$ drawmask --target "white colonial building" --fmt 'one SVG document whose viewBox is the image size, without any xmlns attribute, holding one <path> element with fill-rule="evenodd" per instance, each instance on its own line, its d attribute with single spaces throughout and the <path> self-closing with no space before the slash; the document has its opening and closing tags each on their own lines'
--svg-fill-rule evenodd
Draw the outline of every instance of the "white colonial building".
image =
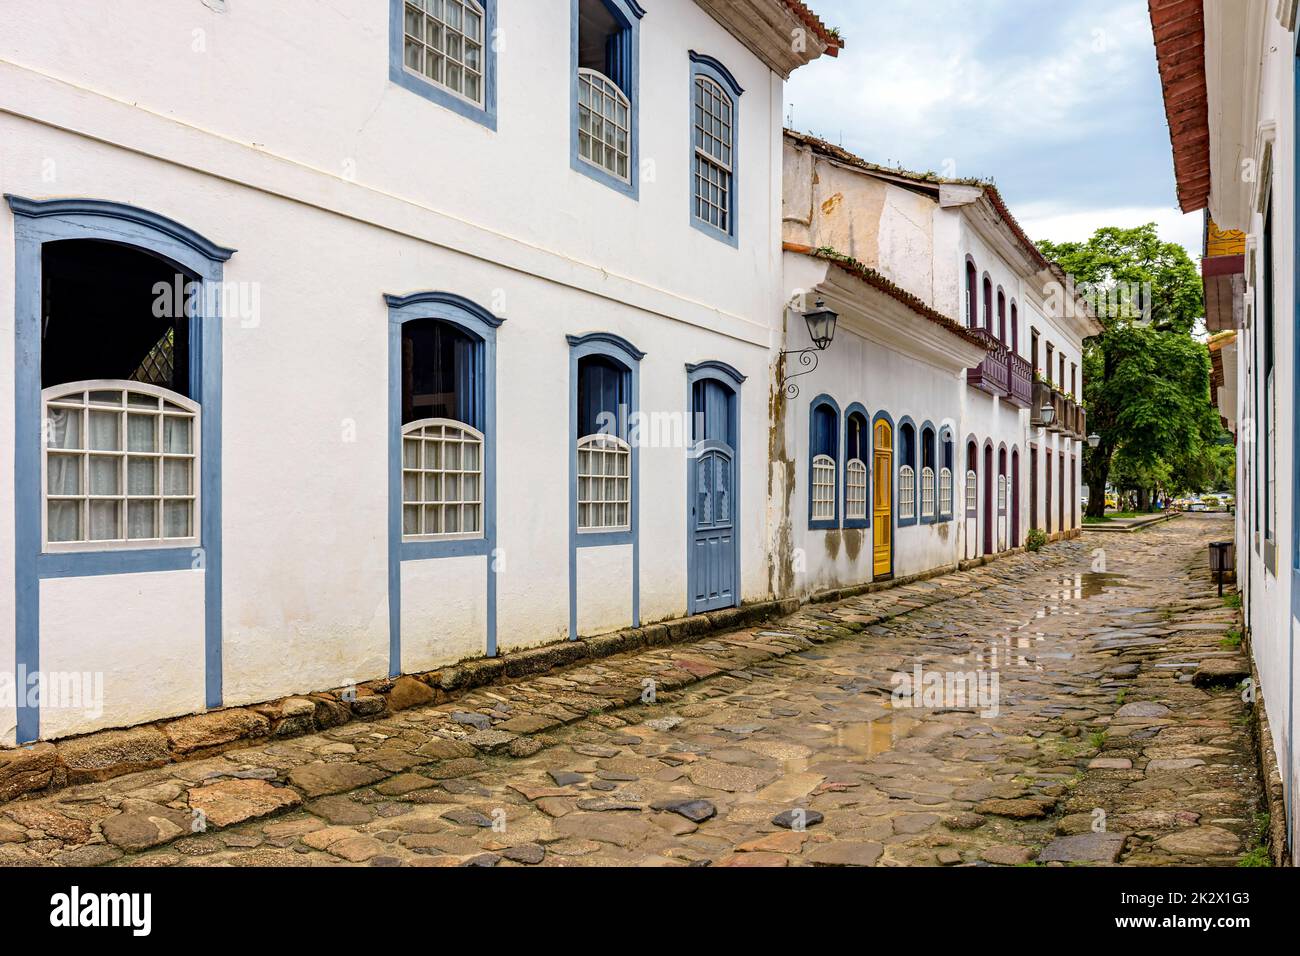
<svg viewBox="0 0 1300 956">
<path fill-rule="evenodd" d="M 1296 707 L 1300 700 L 1296 676 L 1296 643 L 1300 638 L 1300 473 L 1295 452 L 1300 435 L 1300 378 L 1296 375 L 1298 235 L 1297 204 L 1300 56 L 1297 52 L 1296 0 L 1245 0 L 1232 4 L 1192 0 L 1183 3 L 1153 2 L 1151 13 L 1173 147 L 1180 205 L 1185 212 L 1205 210 L 1207 243 L 1202 265 L 1206 297 L 1206 325 L 1211 332 L 1214 396 L 1237 439 L 1236 573 L 1273 751 L 1283 784 L 1287 851 L 1293 855 L 1297 832 Z"/>
<path fill-rule="evenodd" d="M 1086 426 L 1080 405 L 1082 339 L 1100 331 L 1087 307 L 1026 237 L 991 184 L 883 168 L 809 135 L 786 133 L 783 213 L 786 289 L 795 307 L 786 311 L 784 376 L 777 384 L 790 386 L 772 465 L 774 555 L 793 554 L 790 564 L 774 563 L 774 590 L 804 595 L 941 568 L 1022 546 L 1031 527 L 1058 538 L 1079 528 L 1079 457 Z M 839 314 L 835 344 L 823 351 L 804 352 L 812 343 L 799 314 L 821 302 Z M 814 355 L 818 364 L 814 375 L 798 364 Z"/>
<path fill-rule="evenodd" d="M 129 4 L 10 0 L 0 47 L 0 475 L 0 606 L 0 659 L 21 690 L 0 706 L 0 743 L 22 743 L 333 687 L 770 596 L 766 479 L 773 324 L 784 303 L 780 230 L 782 80 L 840 43 L 799 0 L 395 0 L 342 4 L 145 0 Z M 30 676 L 71 672 L 104 675 L 104 710 L 94 716 L 24 692 Z"/>
</svg>

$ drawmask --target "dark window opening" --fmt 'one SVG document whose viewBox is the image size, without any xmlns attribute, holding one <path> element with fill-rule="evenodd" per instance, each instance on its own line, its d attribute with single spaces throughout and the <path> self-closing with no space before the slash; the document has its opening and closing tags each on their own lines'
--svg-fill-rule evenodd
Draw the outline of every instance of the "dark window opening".
<svg viewBox="0 0 1300 956">
<path fill-rule="evenodd" d="M 693 387 L 693 416 L 692 431 L 694 441 L 718 440 L 734 448 L 734 392 L 720 381 L 705 379 L 695 383 Z"/>
<path fill-rule="evenodd" d="M 608 76 L 630 99 L 632 95 L 631 82 L 631 32 L 621 20 L 603 0 L 580 0 L 579 11 L 578 64 L 580 68 L 591 69 Z"/>
<path fill-rule="evenodd" d="M 453 419 L 482 431 L 481 362 L 481 341 L 453 324 L 434 319 L 422 319 L 405 323 L 402 328 L 402 424 L 429 418 Z"/>
<path fill-rule="evenodd" d="M 899 463 L 900 467 L 905 465 L 915 469 L 916 464 L 915 431 L 911 424 L 905 423 L 899 429 L 900 441 L 900 458 Z"/>
<path fill-rule="evenodd" d="M 1005 295 L 1000 288 L 997 297 L 998 321 L 998 340 L 1005 343 L 1007 339 L 1006 312 L 1006 300 Z"/>
<path fill-rule="evenodd" d="M 189 315 L 197 305 L 191 301 L 196 279 L 152 254 L 126 246 L 94 240 L 64 240 L 44 244 L 42 251 L 42 315 L 41 388 L 77 381 L 103 379 L 135 381 L 160 386 L 190 398 Z"/>
<path fill-rule="evenodd" d="M 975 328 L 978 324 L 977 309 L 978 311 L 977 271 L 974 263 L 968 260 L 966 265 L 967 277 L 967 319 L 969 328 Z"/>
<path fill-rule="evenodd" d="M 1031 360 L 1034 373 L 1038 375 L 1041 371 L 1041 367 L 1039 361 L 1039 333 L 1037 329 L 1031 328 Z"/>
<path fill-rule="evenodd" d="M 927 428 L 922 431 L 922 468 L 935 469 L 935 434 L 933 430 Z"/>
<path fill-rule="evenodd" d="M 626 440 L 630 410 L 628 406 L 629 381 L 630 375 L 626 368 L 611 358 L 599 355 L 583 356 L 578 362 L 578 438 L 599 434 L 611 435 Z"/>
<path fill-rule="evenodd" d="M 1052 385 L 1052 372 L 1054 348 L 1049 341 L 1046 345 L 1045 378 L 1047 384 Z"/>
<path fill-rule="evenodd" d="M 848 416 L 846 433 L 847 459 L 852 460 L 856 459 L 866 463 L 868 433 L 868 425 L 864 416 L 859 413 L 855 412 Z"/>
<path fill-rule="evenodd" d="M 830 405 L 822 404 L 814 410 L 812 423 L 811 447 L 813 456 L 825 455 L 834 460 L 838 460 L 838 421 L 836 413 Z"/>
</svg>

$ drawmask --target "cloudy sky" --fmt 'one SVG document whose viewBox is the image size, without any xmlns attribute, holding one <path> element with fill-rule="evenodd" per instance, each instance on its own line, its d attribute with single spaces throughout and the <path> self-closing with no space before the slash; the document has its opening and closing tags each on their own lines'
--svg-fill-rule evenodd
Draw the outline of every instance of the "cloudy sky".
<svg viewBox="0 0 1300 956">
<path fill-rule="evenodd" d="M 824 58 L 795 72 L 786 88 L 787 124 L 837 143 L 870 161 L 952 176 L 992 178 L 1031 238 L 1059 241 L 1085 239 L 1096 227 L 1157 222 L 1162 238 L 1183 243 L 1195 259 L 1200 253 L 1201 216 L 1185 216 L 1177 210 L 1171 158 L 1146 0 L 822 0 L 810 4 L 828 25 L 838 27 L 848 44 L 837 59 Z"/>
</svg>

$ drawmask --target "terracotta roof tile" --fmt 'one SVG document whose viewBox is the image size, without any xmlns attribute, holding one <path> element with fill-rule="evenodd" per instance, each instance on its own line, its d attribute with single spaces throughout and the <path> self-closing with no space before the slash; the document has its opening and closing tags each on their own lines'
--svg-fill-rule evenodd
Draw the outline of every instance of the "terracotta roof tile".
<svg viewBox="0 0 1300 956">
<path fill-rule="evenodd" d="M 1179 204 L 1184 213 L 1206 208 L 1211 187 L 1211 165 L 1209 143 L 1208 108 L 1204 53 L 1204 10 L 1202 0 L 1147 0 L 1152 26 L 1173 152 Z"/>
<path fill-rule="evenodd" d="M 944 328 L 958 337 L 987 351 L 988 343 L 973 331 L 961 323 L 935 310 L 918 297 L 899 286 L 877 271 L 851 257 L 826 248 L 814 249 L 807 245 L 785 242 L 782 247 L 787 251 L 803 254 L 829 261 L 909 308 L 915 313 Z"/>
<path fill-rule="evenodd" d="M 827 46 L 827 54 L 833 57 L 837 56 L 840 49 L 844 48 L 845 44 L 838 31 L 826 27 L 822 20 L 804 3 L 799 0 L 784 0 L 786 6 Z"/>
</svg>

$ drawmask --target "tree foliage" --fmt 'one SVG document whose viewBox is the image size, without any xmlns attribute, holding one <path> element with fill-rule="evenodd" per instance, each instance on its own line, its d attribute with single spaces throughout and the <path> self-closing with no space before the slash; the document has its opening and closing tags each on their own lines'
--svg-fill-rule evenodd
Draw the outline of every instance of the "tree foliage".
<svg viewBox="0 0 1300 956">
<path fill-rule="evenodd" d="M 1087 514 L 1099 517 L 1104 513 L 1104 495 L 1114 464 L 1116 477 L 1144 493 L 1198 490 L 1219 484 L 1221 422 L 1210 400 L 1208 350 L 1192 334 L 1203 311 L 1202 286 L 1196 265 L 1181 245 L 1160 240 L 1154 222 L 1135 228 L 1102 227 L 1087 242 L 1038 243 L 1044 256 L 1059 263 L 1093 302 L 1103 333 L 1084 342 L 1084 404 L 1088 412 L 1088 428 L 1101 439 L 1096 449 L 1085 449 L 1084 473 L 1091 491 Z"/>
</svg>

